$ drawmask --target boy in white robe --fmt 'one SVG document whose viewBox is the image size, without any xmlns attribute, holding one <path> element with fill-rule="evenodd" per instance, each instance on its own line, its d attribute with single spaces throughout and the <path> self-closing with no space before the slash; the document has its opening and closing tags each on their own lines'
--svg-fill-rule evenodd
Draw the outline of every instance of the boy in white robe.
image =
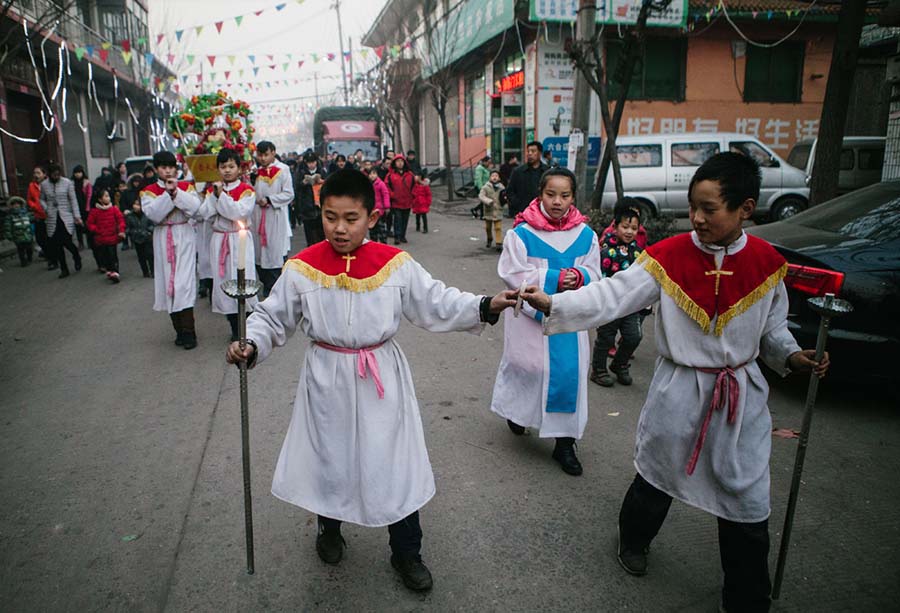
<svg viewBox="0 0 900 613">
<path fill-rule="evenodd" d="M 238 340 L 238 301 L 227 296 L 221 287 L 224 282 L 236 278 L 242 232 L 247 243 L 245 250 L 246 279 L 256 279 L 255 259 L 252 240 L 248 237 L 250 230 L 250 217 L 256 202 L 255 192 L 251 185 L 241 180 L 241 162 L 239 154 L 235 150 L 226 148 L 217 153 L 217 167 L 222 179 L 207 186 L 207 193 L 199 212 L 200 217 L 211 222 L 212 239 L 209 245 L 210 260 L 213 268 L 212 311 L 226 315 L 231 328 L 231 341 Z M 246 301 L 248 310 L 252 310 L 258 300 L 254 297 Z"/>
<path fill-rule="evenodd" d="M 721 606 L 728 611 L 767 611 L 770 604 L 768 562 L 769 471 L 771 420 L 766 404 L 768 387 L 756 361 L 758 357 L 779 374 L 812 369 L 824 377 L 829 358 L 816 364 L 813 350 L 801 351 L 787 328 L 788 298 L 782 281 L 788 268 L 784 259 L 769 243 L 744 233 L 741 223 L 753 217 L 761 181 L 758 165 L 750 158 L 733 152 L 712 156 L 694 175 L 689 191 L 692 231 L 649 246 L 629 269 L 579 290 L 549 297 L 534 286 L 522 295 L 542 313 L 545 334 L 597 327 L 659 302 L 655 336 L 660 357 L 638 422 L 634 464 L 637 472 L 620 510 L 618 560 L 626 571 L 637 576 L 646 574 L 648 546 L 661 527 L 673 497 L 717 516 L 720 553 L 724 576 Z"/>
<path fill-rule="evenodd" d="M 433 578 L 419 556 L 422 536 L 418 512 L 434 495 L 435 487 L 410 369 L 404 354 L 393 339 L 403 317 L 418 326 L 435 332 L 462 331 L 480 333 L 484 322 L 495 323 L 501 310 L 515 303 L 515 292 L 505 291 L 491 298 L 465 293 L 432 278 L 407 252 L 364 238 L 378 220 L 373 186 L 363 173 L 348 168 L 331 174 L 321 189 L 325 239 L 289 259 L 271 293 L 247 320 L 247 349 L 232 342 L 226 357 L 228 362 L 265 360 L 276 346 L 283 346 L 298 326 L 312 341 L 301 368 L 293 415 L 275 470 L 272 492 L 275 496 L 319 515 L 319 529 L 315 547 L 324 562 L 334 564 L 340 561 L 344 546 L 339 527 L 343 520 L 370 527 L 389 526 L 392 564 L 410 590 L 430 590 Z"/>
<path fill-rule="evenodd" d="M 154 310 L 168 311 L 176 332 L 175 344 L 189 350 L 197 346 L 193 309 L 196 295 L 196 238 L 194 230 L 189 223 L 191 217 L 197 213 L 201 203 L 192 183 L 176 181 L 178 169 L 175 155 L 167 151 L 160 151 L 153 156 L 153 163 L 158 178 L 156 182 L 146 186 L 140 193 L 142 210 L 155 225 L 153 232 L 154 264 L 154 287 L 155 291 Z"/>
<path fill-rule="evenodd" d="M 255 185 L 256 205 L 253 210 L 252 221 L 254 245 L 257 258 L 258 277 L 263 284 L 262 298 L 268 296 L 286 260 L 287 253 L 285 235 L 289 226 L 285 223 L 288 207 L 293 202 L 294 194 L 290 170 L 287 166 L 276 159 L 276 147 L 271 141 L 260 141 L 256 149 L 256 155 L 259 166 Z"/>
<path fill-rule="evenodd" d="M 536 429 L 541 438 L 555 437 L 556 441 L 552 456 L 566 473 L 575 476 L 582 475 L 583 468 L 575 452 L 575 441 L 582 438 L 588 415 L 587 389 L 590 343 L 587 331 L 544 337 L 541 330 L 541 313 L 526 305 L 519 317 L 507 311 L 504 324 L 504 348 L 493 392 L 491 410 L 507 420 L 508 427 L 516 435 L 524 434 L 526 426 Z M 597 237 L 574 204 L 575 175 L 566 169 L 552 169 L 542 175 L 538 197 L 516 217 L 514 228 L 507 233 L 498 265 L 498 274 L 510 288 L 517 289 L 523 284 L 540 286 L 549 294 L 573 290 L 600 278 L 600 257 Z"/>
</svg>

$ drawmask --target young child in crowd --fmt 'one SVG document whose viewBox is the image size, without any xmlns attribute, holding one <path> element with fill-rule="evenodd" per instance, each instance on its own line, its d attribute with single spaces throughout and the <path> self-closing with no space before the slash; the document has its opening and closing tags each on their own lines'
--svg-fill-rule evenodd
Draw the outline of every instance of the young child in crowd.
<svg viewBox="0 0 900 613">
<path fill-rule="evenodd" d="M 195 232 L 188 222 L 198 212 L 201 202 L 192 183 L 180 182 L 176 179 L 178 169 L 175 155 L 167 151 L 161 151 L 154 154 L 151 172 L 156 178 L 141 191 L 141 203 L 144 214 L 154 223 L 153 240 L 155 290 L 154 311 L 168 311 L 176 332 L 175 344 L 188 350 L 197 347 L 197 341 L 193 309 L 196 296 L 196 267 L 197 253 Z"/>
<path fill-rule="evenodd" d="M 47 258 L 47 269 L 51 270 L 57 267 L 51 256 L 52 250 L 49 245 L 49 238 L 47 234 L 47 213 L 40 204 L 41 184 L 47 177 L 46 168 L 38 164 L 33 170 L 32 180 L 29 182 L 27 194 L 27 203 L 34 220 L 34 232 L 39 251 L 38 256 Z"/>
<path fill-rule="evenodd" d="M 134 200 L 131 213 L 125 217 L 126 225 L 126 234 L 130 239 L 135 248 L 144 278 L 153 278 L 153 244 L 152 240 L 154 224 L 143 212 L 140 200 Z"/>
<path fill-rule="evenodd" d="M 659 359 L 637 427 L 634 465 L 637 473 L 623 501 L 619 517 L 618 561 L 630 575 L 646 574 L 648 548 L 664 522 L 673 497 L 714 515 L 718 522 L 720 556 L 724 574 L 721 609 L 731 611 L 767 611 L 770 605 L 769 546 L 771 416 L 766 405 L 768 387 L 756 359 L 760 358 L 778 374 L 813 369 L 821 378 L 828 368 L 828 356 L 817 364 L 814 350 L 801 350 L 787 328 L 788 299 L 783 280 L 788 266 L 783 258 L 769 243 L 743 232 L 742 224 L 754 215 L 761 183 L 760 168 L 750 157 L 735 153 L 720 153 L 707 160 L 696 172 L 689 185 L 689 205 L 693 231 L 656 243 L 640 254 L 632 267 L 577 291 L 549 296 L 533 285 L 524 291 L 524 298 L 543 315 L 544 334 L 554 335 L 601 326 L 659 301 L 655 336 Z M 695 545 L 689 555 L 698 555 Z"/>
<path fill-rule="evenodd" d="M 508 427 L 516 435 L 523 435 L 526 427 L 536 428 L 541 438 L 555 437 L 556 443 L 552 456 L 566 473 L 575 476 L 582 474 L 583 468 L 575 453 L 575 440 L 582 437 L 588 416 L 587 383 L 590 343 L 587 332 L 573 333 L 549 340 L 541 334 L 542 314 L 526 305 L 519 317 L 507 312 L 505 318 L 503 352 L 493 392 L 491 410 L 507 420 Z M 539 195 L 516 218 L 514 228 L 507 233 L 498 265 L 498 273 L 510 288 L 519 289 L 523 284 L 540 286 L 550 295 L 577 289 L 601 277 L 598 238 L 575 206 L 576 178 L 568 169 L 550 169 L 541 176 Z"/>
<path fill-rule="evenodd" d="M 503 209 L 500 198 L 501 192 L 505 189 L 498 170 L 492 170 L 489 175 L 489 179 L 480 190 L 479 197 L 482 207 L 482 215 L 484 220 L 486 236 L 486 248 L 491 248 L 493 242 L 497 251 L 503 251 L 502 226 Z"/>
<path fill-rule="evenodd" d="M 421 232 L 428 233 L 428 219 L 427 215 L 430 210 L 432 199 L 432 192 L 430 186 L 430 181 L 427 177 L 427 172 L 422 171 L 415 178 L 415 184 L 413 188 L 413 193 L 414 201 L 412 210 L 416 217 L 416 231 L 420 231 L 420 221 L 421 223 Z"/>
<path fill-rule="evenodd" d="M 629 360 L 642 339 L 641 323 L 642 319 L 640 312 L 635 312 L 601 326 L 598 329 L 593 351 L 591 381 L 605 387 L 613 386 L 613 380 L 607 369 L 608 352 L 614 345 L 617 333 L 621 333 L 621 341 L 609 368 L 622 385 L 632 385 L 632 379 L 629 370 Z M 639 210 L 625 205 L 616 206 L 614 213 L 613 230 L 607 229 L 602 238 L 600 247 L 601 269 L 604 277 L 610 277 L 629 268 L 643 249 L 635 242 L 640 226 Z"/>
<path fill-rule="evenodd" d="M 379 214 L 377 222 L 370 231 L 371 240 L 386 243 L 390 234 L 390 193 L 384 181 L 379 177 L 376 169 L 370 168 L 368 172 L 368 176 L 373 185 L 375 196 L 375 209 Z"/>
<path fill-rule="evenodd" d="M 10 197 L 9 202 L 9 209 L 4 220 L 4 236 L 15 244 L 21 266 L 25 267 L 33 261 L 33 248 L 34 234 L 32 230 L 32 220 L 25 201 L 20 197 Z"/>
<path fill-rule="evenodd" d="M 216 160 L 221 180 L 210 184 L 198 214 L 201 218 L 211 220 L 213 235 L 210 245 L 200 247 L 210 249 L 210 259 L 213 265 L 212 312 L 226 315 L 231 329 L 231 341 L 239 339 L 238 305 L 236 300 L 227 296 L 222 289 L 223 282 L 236 278 L 239 265 L 243 264 L 247 279 L 256 279 L 256 269 L 253 242 L 249 235 L 250 220 L 256 201 L 254 189 L 250 184 L 241 180 L 241 159 L 236 150 L 224 148 L 218 153 Z M 242 229 L 246 234 L 245 262 L 239 262 L 240 233 Z M 248 311 L 252 311 L 257 301 L 256 297 L 246 300 Z"/>
<path fill-rule="evenodd" d="M 93 239 L 101 270 L 105 270 L 107 279 L 115 283 L 120 282 L 117 248 L 118 243 L 125 238 L 125 220 L 121 211 L 114 205 L 108 188 L 99 188 L 97 192 L 93 206 L 89 211 L 86 225 Z"/>
<path fill-rule="evenodd" d="M 504 291 L 491 298 L 462 292 L 435 279 L 406 253 L 394 247 L 364 239 L 378 220 L 373 183 L 359 172 L 348 168 L 329 175 L 321 190 L 325 241 L 312 245 L 289 260 L 269 297 L 247 318 L 247 348 L 232 342 L 225 357 L 230 364 L 247 359 L 251 366 L 268 358 L 275 347 L 284 345 L 298 326 L 311 340 L 300 371 L 293 415 L 275 471 L 272 489 L 274 496 L 318 514 L 317 552 L 323 561 L 334 565 L 341 560 L 345 545 L 339 528 L 344 521 L 371 527 L 389 526 L 392 565 L 408 588 L 419 591 L 432 588 L 432 576 L 420 557 L 422 534 L 418 512 L 434 495 L 435 487 L 410 368 L 394 337 L 403 317 L 420 327 L 434 332 L 461 331 L 480 333 L 484 322 L 495 323 L 501 310 L 515 303 L 515 292 Z"/>
</svg>

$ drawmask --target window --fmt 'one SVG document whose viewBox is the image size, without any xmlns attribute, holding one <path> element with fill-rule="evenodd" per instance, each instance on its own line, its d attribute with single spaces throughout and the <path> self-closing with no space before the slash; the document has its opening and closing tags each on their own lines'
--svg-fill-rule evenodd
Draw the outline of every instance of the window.
<svg viewBox="0 0 900 613">
<path fill-rule="evenodd" d="M 644 41 L 635 66 L 627 97 L 633 100 L 666 100 L 683 101 L 685 96 L 685 74 L 687 43 L 685 39 L 669 38 L 649 38 Z M 624 66 L 619 66 L 624 60 L 624 46 L 620 40 L 609 40 L 607 44 L 607 77 L 610 99 L 618 98 L 624 77 Z"/>
<path fill-rule="evenodd" d="M 854 150 L 850 148 L 843 148 L 840 154 L 839 167 L 841 171 L 852 170 L 854 167 Z"/>
<path fill-rule="evenodd" d="M 719 152 L 719 143 L 709 142 L 707 143 L 683 143 L 673 144 L 671 148 L 672 162 L 672 167 L 700 166 L 708 159 Z"/>
<path fill-rule="evenodd" d="M 778 162 L 773 158 L 772 154 L 755 142 L 749 141 L 731 141 L 729 145 L 730 150 L 747 156 L 753 159 L 758 163 L 760 167 L 778 167 Z"/>
<path fill-rule="evenodd" d="M 808 162 L 812 147 L 812 144 L 797 144 L 791 151 L 787 160 L 788 164 L 797 168 L 805 170 Z"/>
<path fill-rule="evenodd" d="M 662 167 L 662 145 L 628 145 L 616 147 L 617 151 L 620 167 L 625 168 L 652 167 Z"/>
<path fill-rule="evenodd" d="M 805 42 L 785 42 L 775 47 L 763 48 L 752 46 L 747 47 L 744 90 L 744 102 L 800 102 L 802 94 L 802 82 Z"/>
<path fill-rule="evenodd" d="M 484 128 L 485 110 L 484 106 L 485 98 L 485 82 L 483 74 L 479 74 L 466 80 L 465 89 L 465 136 L 479 135 L 484 133 Z"/>
<path fill-rule="evenodd" d="M 875 149 L 859 149 L 858 154 L 858 166 L 860 170 L 874 171 L 878 171 L 882 170 L 884 159 L 884 149 L 879 148 Z"/>
</svg>

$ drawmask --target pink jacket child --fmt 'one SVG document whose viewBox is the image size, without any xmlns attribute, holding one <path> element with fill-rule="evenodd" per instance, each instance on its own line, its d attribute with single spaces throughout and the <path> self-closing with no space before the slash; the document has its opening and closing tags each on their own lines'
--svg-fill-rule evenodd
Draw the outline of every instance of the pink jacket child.
<svg viewBox="0 0 900 613">
<path fill-rule="evenodd" d="M 375 209 L 381 213 L 382 217 L 388 213 L 391 205 L 389 189 L 382 179 L 376 177 L 373 182 L 373 186 L 375 191 Z"/>
<path fill-rule="evenodd" d="M 424 214 L 429 212 L 432 200 L 432 193 L 430 187 L 430 179 L 417 179 L 416 183 L 413 188 L 413 194 L 414 200 L 412 210 L 413 214 Z"/>
</svg>

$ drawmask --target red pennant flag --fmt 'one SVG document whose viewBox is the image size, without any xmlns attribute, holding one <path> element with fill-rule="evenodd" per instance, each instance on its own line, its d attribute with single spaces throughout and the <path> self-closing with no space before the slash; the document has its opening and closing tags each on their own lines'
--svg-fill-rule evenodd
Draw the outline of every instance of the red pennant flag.
<svg viewBox="0 0 900 613">
<path fill-rule="evenodd" d="M 157 37 L 157 45 L 159 45 L 164 38 L 165 36 L 165 34 L 158 34 Z"/>
<path fill-rule="evenodd" d="M 300 61 L 298 61 L 298 68 L 302 68 L 304 61 L 302 60 Z"/>
<path fill-rule="evenodd" d="M 267 55 L 268 59 L 271 61 L 275 60 L 274 59 L 274 55 Z"/>
<path fill-rule="evenodd" d="M 261 15 L 264 12 L 261 10 L 257 11 L 254 11 L 254 15 L 257 16 Z"/>
<path fill-rule="evenodd" d="M 218 33 L 221 33 L 221 30 L 224 22 L 222 21 L 218 21 L 214 23 Z"/>
<path fill-rule="evenodd" d="M 173 64 L 175 59 L 175 55 L 170 53 L 170 54 L 167 55 L 167 60 L 169 64 Z"/>
<path fill-rule="evenodd" d="M 272 70 L 275 70 L 276 66 L 273 64 L 271 65 L 269 65 L 268 68 Z"/>
<path fill-rule="evenodd" d="M 225 79 L 228 80 L 230 76 L 230 71 L 226 71 L 224 72 L 225 76 Z"/>
<path fill-rule="evenodd" d="M 100 58 L 104 63 L 108 62 L 109 50 L 105 49 L 101 49 L 97 51 Z"/>
<path fill-rule="evenodd" d="M 202 82 L 202 74 L 197 74 L 196 76 L 198 84 Z"/>
<path fill-rule="evenodd" d="M 379 59 L 383 59 L 382 58 L 384 51 L 384 45 L 383 45 L 376 47 L 374 50 L 376 54 Z"/>
<path fill-rule="evenodd" d="M 123 51 L 127 52 L 131 51 L 131 44 L 129 39 L 125 39 L 120 42 Z"/>
<path fill-rule="evenodd" d="M 211 66 L 214 66 L 214 64 L 216 57 L 215 55 L 208 55 L 207 57 L 209 62 Z"/>
</svg>

